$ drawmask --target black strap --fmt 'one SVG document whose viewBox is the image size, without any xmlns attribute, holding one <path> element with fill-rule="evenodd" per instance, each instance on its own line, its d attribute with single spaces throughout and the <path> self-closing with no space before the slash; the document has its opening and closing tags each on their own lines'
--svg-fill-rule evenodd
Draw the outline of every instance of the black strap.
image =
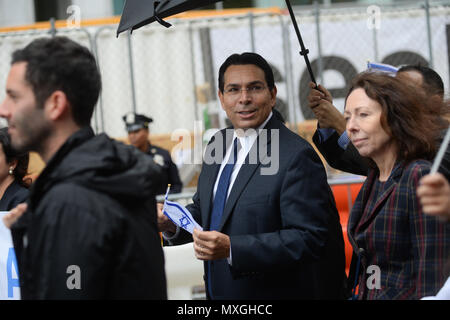
<svg viewBox="0 0 450 320">
<path fill-rule="evenodd" d="M 170 0 L 166 0 L 162 1 L 156 1 L 154 2 L 153 15 L 154 16 L 156 21 L 165 27 L 168 28 L 172 26 L 172 24 L 168 23 L 158 16 L 160 9 L 164 7 L 168 2 Z"/>
<path fill-rule="evenodd" d="M 156 21 L 165 27 L 168 28 L 172 26 L 173 25 L 165 21 L 156 15 L 154 16 L 156 20 Z"/>
</svg>

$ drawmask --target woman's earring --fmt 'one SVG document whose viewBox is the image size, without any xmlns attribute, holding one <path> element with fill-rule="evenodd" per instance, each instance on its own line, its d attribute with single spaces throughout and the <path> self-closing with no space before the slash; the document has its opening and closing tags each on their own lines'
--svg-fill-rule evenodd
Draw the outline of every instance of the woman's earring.
<svg viewBox="0 0 450 320">
<path fill-rule="evenodd" d="M 9 169 L 9 175 L 13 175 L 14 173 L 14 169 L 15 168 L 11 167 Z"/>
</svg>

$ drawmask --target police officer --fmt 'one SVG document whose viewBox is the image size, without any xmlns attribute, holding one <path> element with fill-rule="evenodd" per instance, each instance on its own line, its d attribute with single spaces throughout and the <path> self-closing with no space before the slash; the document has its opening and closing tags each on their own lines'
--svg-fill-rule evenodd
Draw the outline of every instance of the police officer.
<svg viewBox="0 0 450 320">
<path fill-rule="evenodd" d="M 182 190 L 182 185 L 176 165 L 172 161 L 170 153 L 166 150 L 156 146 L 151 145 L 149 138 L 149 124 L 153 122 L 153 119 L 144 115 L 136 114 L 131 112 L 123 116 L 130 143 L 145 153 L 149 154 L 157 165 L 161 166 L 163 170 L 163 179 L 161 184 L 157 189 L 157 193 L 158 195 L 166 193 L 167 185 L 171 184 L 171 193 L 180 193 Z"/>
</svg>

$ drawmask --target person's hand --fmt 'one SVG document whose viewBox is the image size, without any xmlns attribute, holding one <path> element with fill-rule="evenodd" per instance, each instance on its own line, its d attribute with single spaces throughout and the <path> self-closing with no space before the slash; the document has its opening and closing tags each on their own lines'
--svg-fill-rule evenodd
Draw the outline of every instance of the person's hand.
<svg viewBox="0 0 450 320">
<path fill-rule="evenodd" d="M 313 109 L 317 106 L 318 106 L 321 100 L 326 100 L 332 104 L 332 97 L 328 90 L 321 85 L 319 83 L 318 88 L 319 89 L 316 89 L 316 85 L 312 82 L 311 83 L 310 81 L 309 86 L 311 89 L 309 94 L 307 98 L 309 105 L 310 108 Z"/>
<path fill-rule="evenodd" d="M 8 213 L 3 216 L 3 222 L 5 226 L 9 229 L 10 229 L 13 224 L 22 216 L 27 209 L 27 205 L 26 203 L 22 203 L 17 206 Z"/>
<path fill-rule="evenodd" d="M 230 239 L 228 235 L 215 231 L 200 231 L 194 228 L 193 236 L 194 244 L 194 248 L 195 254 L 197 259 L 206 261 L 211 260 L 224 259 L 229 257 L 230 251 Z"/>
<path fill-rule="evenodd" d="M 308 100 L 309 106 L 314 113 L 318 121 L 320 128 L 332 128 L 340 135 L 344 132 L 346 128 L 346 124 L 344 116 L 339 111 L 332 103 L 332 97 L 330 93 L 323 86 L 319 85 L 320 91 L 316 89 L 314 83 L 310 82 L 311 91 L 308 96 Z"/>
<path fill-rule="evenodd" d="M 436 173 L 427 175 L 421 178 L 419 182 L 419 186 L 417 189 L 417 194 L 423 207 L 423 211 L 427 214 L 440 216 L 450 220 L 450 185 L 447 179 L 440 173 Z"/>
<path fill-rule="evenodd" d="M 340 136 L 346 129 L 346 122 L 344 116 L 339 111 L 339 110 L 326 100 L 321 100 L 320 104 L 312 110 L 318 120 L 320 128 L 333 128 Z"/>
<path fill-rule="evenodd" d="M 157 220 L 158 228 L 160 232 L 169 232 L 173 234 L 176 233 L 176 227 L 174 223 L 163 213 L 163 203 L 157 203 Z"/>
</svg>

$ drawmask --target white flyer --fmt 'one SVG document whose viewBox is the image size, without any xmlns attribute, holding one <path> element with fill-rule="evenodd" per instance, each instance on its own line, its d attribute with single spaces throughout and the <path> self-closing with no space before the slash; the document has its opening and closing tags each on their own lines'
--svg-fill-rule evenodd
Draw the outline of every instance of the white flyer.
<svg viewBox="0 0 450 320">
<path fill-rule="evenodd" d="M 20 300 L 20 291 L 18 266 L 13 245 L 11 232 L 3 223 L 2 217 L 9 212 L 0 212 L 0 300 Z"/>
</svg>

